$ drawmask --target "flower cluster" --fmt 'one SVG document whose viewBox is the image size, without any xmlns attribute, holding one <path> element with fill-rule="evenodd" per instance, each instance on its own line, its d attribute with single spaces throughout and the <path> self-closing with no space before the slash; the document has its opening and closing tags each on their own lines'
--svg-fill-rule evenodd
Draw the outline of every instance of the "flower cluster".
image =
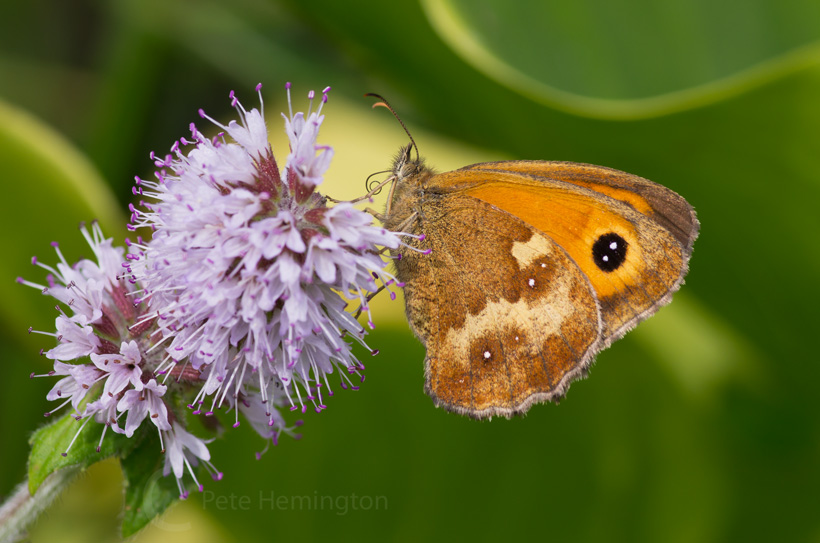
<svg viewBox="0 0 820 543">
<path fill-rule="evenodd" d="M 345 202 L 331 206 L 317 191 L 333 155 L 332 148 L 316 144 L 329 89 L 325 89 L 317 107 L 311 91 L 308 113 L 293 113 L 288 85 L 289 115 L 283 115 L 291 150 L 281 171 L 270 148 L 262 109 L 247 110 L 230 94 L 240 119 L 223 126 L 200 110 L 200 115 L 222 130 L 210 139 L 191 124 L 191 137 L 176 142 L 167 156 L 150 155 L 158 169 L 154 181 L 137 178 L 134 193 L 142 198 L 138 206 L 131 206 L 131 230 L 143 229 L 151 234 L 148 240 L 127 241 L 128 253 L 112 247 L 95 224 L 91 233 L 82 229 L 98 260 L 69 266 L 61 254 L 57 270 L 43 265 L 50 272 L 49 287 L 21 281 L 45 291 L 70 307 L 74 314 L 57 317 L 58 346 L 45 354 L 56 361 L 53 374 L 65 376 L 47 396 L 73 405 L 77 419 L 94 420 L 130 437 L 147 417 L 157 428 L 167 450 L 165 471 L 181 479 L 184 469 L 201 460 L 215 474 L 205 442 L 186 431 L 185 416 L 168 397 L 183 398 L 192 415 L 210 415 L 221 408 L 234 411 L 234 426 L 239 426 L 239 412 L 271 444 L 284 432 L 291 433 L 278 408 L 324 410 L 334 372 L 342 388 L 358 388 L 350 376 L 363 380 L 363 369 L 344 337 L 350 337 L 374 354 L 364 342 L 365 331 L 351 311 L 366 311 L 371 295 L 395 282 L 380 255 L 382 248 L 397 248 L 400 239 L 393 233 L 372 224 L 373 217 Z M 91 364 L 66 363 L 90 356 Z M 124 429 L 118 424 L 126 414 Z"/>
<path fill-rule="evenodd" d="M 46 396 L 48 400 L 62 402 L 45 415 L 49 416 L 70 403 L 75 418 L 82 423 L 74 438 L 93 420 L 102 425 L 98 451 L 108 430 L 131 437 L 146 418 L 157 428 L 164 451 L 166 444 L 183 443 L 182 447 L 172 448 L 165 458 L 165 474 L 172 470 L 180 483 L 180 495 L 187 495 L 181 484 L 183 473 L 182 465 L 186 464 L 197 486 L 201 487 L 192 468 L 200 460 L 217 479 L 222 476 L 211 463 L 209 452 L 204 441 L 186 432 L 166 403 L 168 394 L 184 388 L 181 372 L 163 374 L 163 353 L 157 348 L 155 319 L 143 313 L 132 299 L 140 284 L 122 280 L 121 275 L 126 264 L 124 248 L 112 246 L 112 239 L 106 239 L 96 222 L 90 229 L 83 225 L 80 229 L 95 256 L 95 260 L 83 259 L 73 266 L 69 265 L 56 243 L 52 244 L 60 260 L 55 267 L 44 264 L 34 257 L 32 263 L 48 271 L 46 286 L 19 278 L 17 282 L 36 288 L 58 300 L 71 313 L 66 313 L 60 305 L 56 325 L 57 346 L 42 353 L 54 362 L 54 369 L 47 374 L 32 377 L 62 376 Z M 174 379 L 161 383 L 162 378 L 172 375 Z M 125 416 L 124 427 L 119 426 Z"/>
</svg>

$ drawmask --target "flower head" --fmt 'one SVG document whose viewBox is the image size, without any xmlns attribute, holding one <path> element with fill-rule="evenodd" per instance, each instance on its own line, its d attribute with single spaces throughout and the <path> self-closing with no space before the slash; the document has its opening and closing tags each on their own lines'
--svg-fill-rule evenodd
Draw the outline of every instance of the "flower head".
<svg viewBox="0 0 820 543">
<path fill-rule="evenodd" d="M 187 473 L 201 489 L 192 467 L 201 462 L 218 479 L 222 475 L 212 466 L 206 441 L 188 432 L 186 417 L 213 415 L 218 409 L 233 410 L 236 427 L 241 413 L 270 446 L 284 433 L 298 438 L 294 431 L 302 422 L 287 426 L 281 408 L 324 410 L 326 396 L 332 396 L 331 377 L 345 388 L 358 388 L 350 376 L 363 377 L 364 366 L 354 356 L 347 336 L 375 354 L 364 342 L 366 331 L 348 308 L 348 300 L 359 301 L 352 311 L 366 311 L 370 297 L 396 280 L 384 270 L 381 249 L 398 247 L 397 235 L 373 224 L 373 217 L 345 202 L 332 206 L 317 191 L 334 153 L 331 147 L 316 144 L 329 87 L 314 110 L 313 92 L 307 114 L 290 110 L 284 121 L 291 147 L 284 168 L 280 170 L 267 139 L 267 130 L 261 109 L 246 110 L 231 92 L 230 98 L 240 118 L 223 126 L 200 110 L 200 115 L 222 130 L 211 139 L 191 124 L 191 137 L 174 143 L 168 156 L 151 155 L 157 168 L 155 181 L 137 179 L 134 193 L 145 199 L 133 207 L 130 229 L 149 229 L 151 240 L 125 241 L 130 251 L 114 247 L 97 226 L 81 229 L 96 258 L 69 265 L 55 244 L 60 263 L 55 268 L 32 261 L 49 272 L 46 285 L 19 280 L 56 298 L 70 309 L 56 318 L 57 345 L 44 354 L 55 362 L 51 375 L 62 376 L 46 397 L 72 407 L 82 429 L 92 420 L 102 425 L 100 444 L 108 429 L 131 438 L 144 426 L 158 433 L 166 456 L 164 474 L 174 473 L 182 496 L 188 495 L 181 480 Z"/>
<path fill-rule="evenodd" d="M 47 416 L 70 404 L 75 418 L 82 423 L 63 456 L 67 454 L 79 434 L 92 420 L 102 425 L 98 451 L 109 428 L 115 432 L 131 437 L 147 418 L 159 433 L 161 440 L 173 437 L 180 418 L 166 403 L 169 395 L 185 393 L 191 382 L 199 382 L 199 376 L 187 374 L 167 363 L 169 358 L 157 345 L 161 338 L 153 316 L 145 314 L 144 307 L 134 303 L 140 287 L 139 282 L 124 280 L 122 273 L 126 266 L 125 249 L 113 247 L 111 238 L 105 239 L 100 228 L 95 222 L 90 230 L 83 225 L 80 229 L 92 250 L 96 260 L 82 260 L 72 266 L 67 263 L 57 244 L 53 244 L 60 262 L 54 267 L 41 263 L 35 258 L 31 261 L 48 272 L 45 285 L 18 278 L 18 282 L 33 287 L 63 303 L 55 323 L 57 333 L 37 332 L 56 337 L 57 345 L 42 354 L 54 361 L 54 369 L 47 374 L 35 377 L 62 376 L 47 394 L 47 400 L 61 402 Z M 161 385 L 156 379 L 174 377 Z M 119 422 L 124 415 L 125 427 L 121 429 Z"/>
<path fill-rule="evenodd" d="M 260 110 L 247 110 L 230 94 L 241 121 L 223 125 L 200 111 L 200 115 L 223 130 L 215 138 L 208 138 L 192 124 L 190 141 L 179 141 L 163 159 L 153 155 L 158 169 L 155 181 L 138 180 L 137 192 L 148 199 L 141 210 L 133 209 L 132 228 L 148 228 L 153 232 L 152 241 L 132 244 L 131 272 L 146 287 L 142 298 L 147 301 L 169 343 L 166 352 L 178 362 L 187 361 L 207 380 L 193 404 L 197 410 L 210 396 L 209 412 L 226 403 L 259 402 L 272 426 L 277 418 L 268 405 L 283 402 L 304 412 L 310 403 L 318 411 L 324 408 L 324 394 L 332 395 L 328 376 L 338 371 L 342 387 L 353 386 L 348 374 L 359 374 L 364 369 L 342 337 L 346 335 L 364 345 L 365 331 L 345 308 L 349 299 L 359 300 L 362 308 L 381 283 L 391 280 L 378 253 L 381 247 L 397 247 L 398 237 L 372 223 L 372 217 L 348 204 L 328 207 L 327 200 L 316 192 L 333 155 L 332 147 L 316 144 L 329 91 L 327 87 L 316 110 L 312 91 L 309 111 L 284 116 L 291 149 L 282 174 L 265 136 L 264 123 Z"/>
</svg>

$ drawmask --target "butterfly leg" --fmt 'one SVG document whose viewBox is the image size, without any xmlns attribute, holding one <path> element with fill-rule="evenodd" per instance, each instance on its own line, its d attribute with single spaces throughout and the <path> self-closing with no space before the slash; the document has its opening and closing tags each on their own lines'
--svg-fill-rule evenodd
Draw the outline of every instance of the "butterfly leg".
<svg viewBox="0 0 820 543">
<path fill-rule="evenodd" d="M 358 318 L 362 313 L 365 309 L 367 303 L 368 303 L 378 294 L 386 288 L 383 283 L 377 290 L 373 292 L 366 296 L 365 300 L 365 304 L 360 305 L 360 306 L 356 312 L 353 316 L 354 319 L 358 319 Z"/>
<path fill-rule="evenodd" d="M 385 220 L 385 215 L 378 212 L 369 207 L 364 209 L 364 211 L 370 214 L 379 221 L 383 223 Z"/>
<path fill-rule="evenodd" d="M 418 216 L 418 212 L 413 212 L 407 219 L 400 224 L 396 231 L 399 232 L 403 232 L 416 220 Z"/>
</svg>

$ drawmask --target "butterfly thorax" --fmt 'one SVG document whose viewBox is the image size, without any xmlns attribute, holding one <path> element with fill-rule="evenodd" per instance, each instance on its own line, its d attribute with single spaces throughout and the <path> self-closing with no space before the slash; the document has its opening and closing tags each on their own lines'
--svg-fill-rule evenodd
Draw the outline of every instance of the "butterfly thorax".
<svg viewBox="0 0 820 543">
<path fill-rule="evenodd" d="M 398 281 L 404 285 L 404 295 L 419 298 L 427 298 L 422 292 L 429 287 L 424 280 L 424 270 L 430 266 L 431 260 L 427 250 L 430 246 L 431 240 L 424 232 L 425 224 L 425 205 L 437 196 L 429 192 L 428 183 L 435 173 L 419 159 L 411 157 L 411 146 L 401 148 L 393 163 L 392 175 L 394 179 L 383 223 L 386 228 L 395 232 L 403 232 L 411 235 L 405 238 L 405 242 L 392 252 Z M 408 323 L 417 337 L 424 338 L 430 335 L 429 323 L 418 303 L 408 302 L 406 306 Z M 423 275 L 422 281 L 416 280 Z"/>
</svg>

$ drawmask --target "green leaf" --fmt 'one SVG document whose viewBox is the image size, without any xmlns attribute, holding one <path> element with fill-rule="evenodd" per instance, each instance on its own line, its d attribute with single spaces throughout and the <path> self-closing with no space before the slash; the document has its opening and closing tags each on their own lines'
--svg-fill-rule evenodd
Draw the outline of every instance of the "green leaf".
<svg viewBox="0 0 820 543">
<path fill-rule="evenodd" d="M 659 115 L 711 102 L 820 61 L 820 3 L 800 0 L 783 1 L 751 0 L 742 4 L 706 0 L 636 1 L 625 4 L 596 0 L 561 2 L 486 0 L 422 0 L 422 4 L 432 25 L 441 37 L 462 59 L 490 78 L 537 101 L 578 114 L 608 118 L 635 118 Z"/>
<path fill-rule="evenodd" d="M 41 428 L 34 433 L 29 441 L 32 448 L 29 458 L 28 476 L 29 480 L 29 489 L 32 495 L 48 475 L 58 469 L 70 466 L 86 467 L 111 456 L 128 454 L 142 439 L 143 435 L 138 431 L 131 439 L 109 430 L 102 441 L 101 448 L 97 452 L 102 430 L 101 425 L 89 420 L 77 421 L 70 413 L 53 423 Z M 88 421 L 86 428 L 81 426 Z"/>
<path fill-rule="evenodd" d="M 333 81 L 337 85 L 342 81 L 355 81 L 351 74 L 351 66 L 342 64 L 342 58 L 337 50 L 307 34 L 286 10 L 272 2 L 254 2 L 226 4 L 221 2 L 201 2 L 193 12 L 183 4 L 158 0 L 131 0 L 113 4 L 118 16 L 143 32 L 168 39 L 205 60 L 223 73 L 252 87 L 257 81 L 310 79 L 321 73 L 324 81 Z M 307 41 L 314 42 L 310 49 L 304 49 L 303 44 Z M 271 64 L 262 61 L 272 58 L 277 60 Z"/>
<path fill-rule="evenodd" d="M 165 477 L 161 474 L 165 454 L 160 453 L 161 448 L 159 439 L 155 432 L 151 432 L 131 454 L 121 460 L 122 468 L 126 486 L 125 511 L 122 527 L 122 537 L 126 538 L 139 531 L 178 499 L 179 491 L 173 476 Z"/>
</svg>

